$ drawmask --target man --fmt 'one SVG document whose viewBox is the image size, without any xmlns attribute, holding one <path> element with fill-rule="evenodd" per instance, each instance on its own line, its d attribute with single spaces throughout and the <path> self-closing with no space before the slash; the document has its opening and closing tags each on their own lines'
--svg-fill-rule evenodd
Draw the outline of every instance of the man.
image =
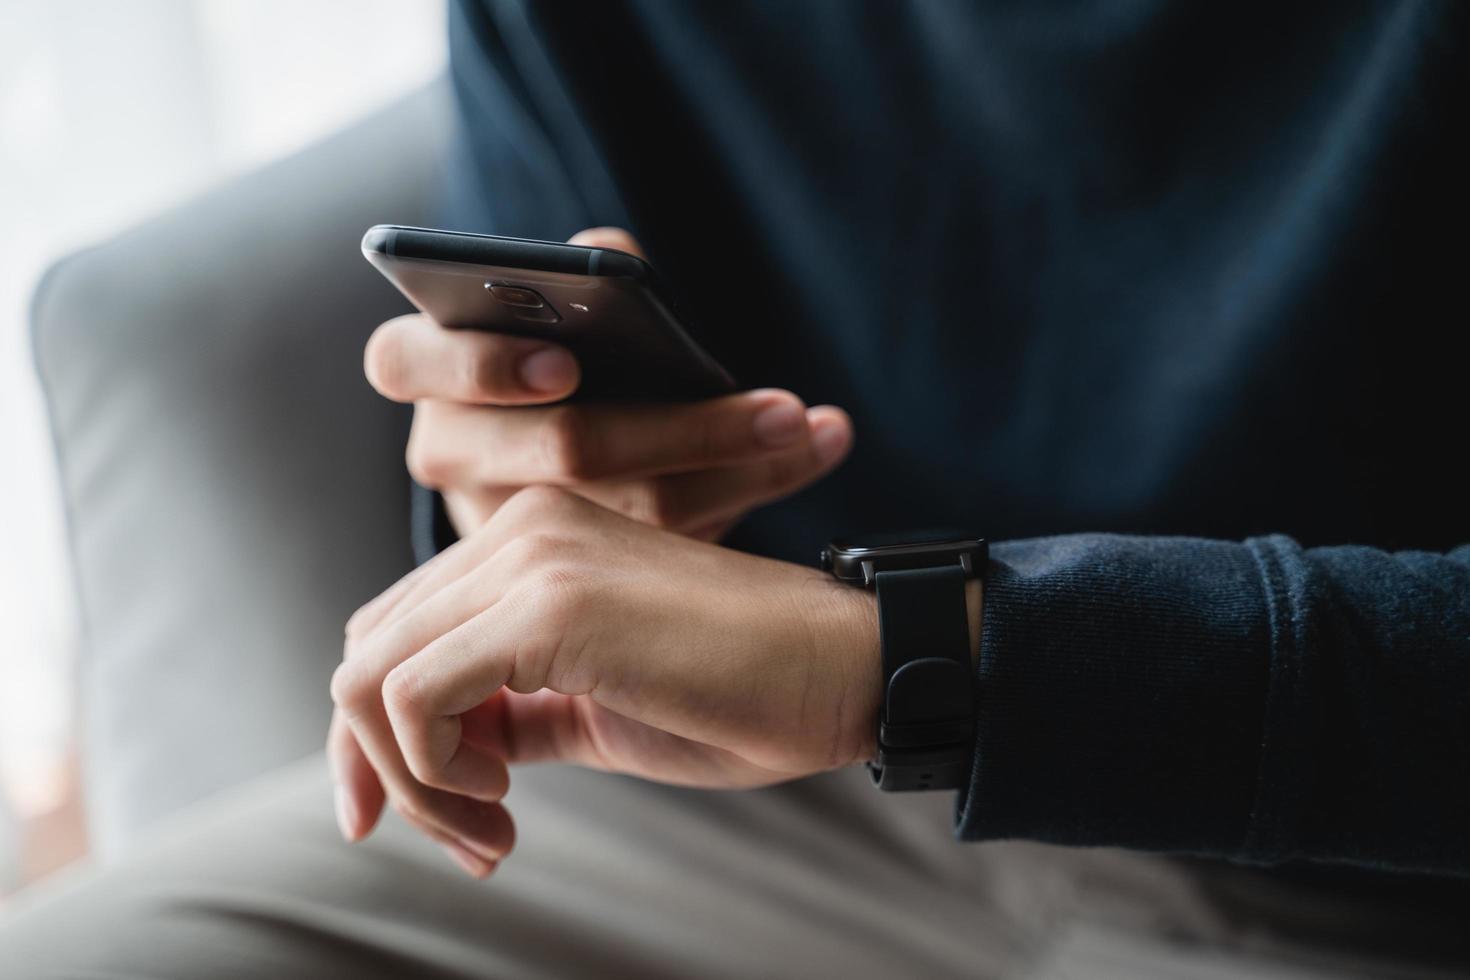
<svg viewBox="0 0 1470 980">
<path fill-rule="evenodd" d="M 420 530 L 446 548 L 349 622 L 330 747 L 341 833 L 363 839 L 388 804 L 485 886 L 443 884 L 396 823 L 351 858 L 324 842 L 315 783 L 240 798 L 153 857 L 56 903 L 49 921 L 77 915 L 115 953 L 146 936 L 172 971 L 222 945 L 260 974 L 273 970 L 658 975 L 867 973 L 1198 972 L 1211 954 L 1160 948 L 1160 933 L 1227 950 L 1233 973 L 1307 971 L 1305 961 L 1375 949 L 1379 973 L 1464 964 L 1457 889 L 1408 878 L 1300 875 L 1288 880 L 1155 857 L 944 841 L 931 818 L 948 800 L 880 798 L 848 764 L 877 759 L 902 772 L 905 747 L 877 729 L 896 710 L 886 650 L 910 642 L 875 596 L 810 566 L 832 533 L 960 523 L 998 542 L 946 612 L 961 628 L 970 697 L 955 821 L 961 838 L 1117 846 L 1265 863 L 1295 860 L 1456 874 L 1469 869 L 1466 697 L 1470 684 L 1470 537 L 1453 457 L 1463 416 L 1446 316 L 1462 254 L 1434 234 L 1464 216 L 1464 151 L 1448 139 L 1463 80 L 1464 15 L 1455 5 L 1392 3 L 1256 14 L 1173 5 L 1019 13 L 957 6 L 533 6 L 463 3 L 454 8 L 454 64 L 466 129 L 452 222 L 476 230 L 579 241 L 646 252 L 685 298 L 713 352 L 755 392 L 678 408 L 558 406 L 580 375 L 563 350 L 402 319 L 383 326 L 368 347 L 368 376 L 386 396 L 416 403 L 409 469 L 444 502 Z M 220 887 L 139 928 L 124 883 L 184 862 Z M 509 771 L 507 764 L 553 760 L 687 787 L 787 787 L 716 797 L 558 768 Z M 1231 923 L 1243 907 L 1284 934 L 1272 949 L 1244 952 Z M 1388 890 L 1416 913 L 1412 932 L 1359 892 Z M 275 828 L 278 850 L 231 853 L 252 825 Z"/>
</svg>

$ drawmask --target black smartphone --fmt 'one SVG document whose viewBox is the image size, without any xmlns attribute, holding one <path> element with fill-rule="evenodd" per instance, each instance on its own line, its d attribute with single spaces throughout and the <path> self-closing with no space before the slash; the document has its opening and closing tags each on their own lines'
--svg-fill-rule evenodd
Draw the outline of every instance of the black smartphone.
<svg viewBox="0 0 1470 980">
<path fill-rule="evenodd" d="M 701 399 L 738 390 L 734 380 L 696 341 L 675 316 L 673 305 L 646 261 L 616 250 L 513 238 L 378 224 L 367 231 L 361 243 L 364 256 L 420 310 L 446 328 L 479 330 L 551 341 L 566 347 L 578 358 L 583 376 L 573 401 L 676 401 Z"/>
</svg>

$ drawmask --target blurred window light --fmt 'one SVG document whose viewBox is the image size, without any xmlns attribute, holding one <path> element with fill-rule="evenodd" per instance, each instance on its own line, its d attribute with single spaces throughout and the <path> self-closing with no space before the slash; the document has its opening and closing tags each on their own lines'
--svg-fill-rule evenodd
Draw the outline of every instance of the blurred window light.
<svg viewBox="0 0 1470 980">
<path fill-rule="evenodd" d="M 23 816 L 54 804 L 57 779 L 76 720 L 71 713 L 71 675 L 75 640 L 64 538 L 50 447 L 31 364 L 25 317 L 30 291 L 47 264 L 69 251 L 113 233 L 218 181 L 296 150 L 428 81 L 443 70 L 446 53 L 443 0 L 29 0 L 0 1 L 0 269 L 0 480 L 0 748 L 0 788 Z M 5 866 L 6 841 L 0 839 L 0 867 Z"/>
</svg>

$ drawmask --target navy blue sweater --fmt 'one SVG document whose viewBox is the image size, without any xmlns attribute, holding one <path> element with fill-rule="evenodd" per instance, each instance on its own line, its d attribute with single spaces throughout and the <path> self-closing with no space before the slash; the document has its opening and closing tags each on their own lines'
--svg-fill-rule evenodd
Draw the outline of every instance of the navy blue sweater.
<svg viewBox="0 0 1470 980">
<path fill-rule="evenodd" d="M 859 434 L 852 460 L 824 483 L 746 520 L 732 545 L 807 563 L 832 533 L 939 524 L 969 525 L 994 540 L 977 686 L 982 707 L 972 780 L 957 809 L 961 836 L 1139 847 L 1267 862 L 1296 858 L 1437 871 L 1470 871 L 1470 561 L 1464 387 L 1466 148 L 1467 9 L 1454 1 L 1232 5 L 1173 2 L 1024 4 L 658 3 L 539 4 L 464 1 L 452 9 L 453 64 L 463 121 L 451 226 L 555 240 L 595 223 L 628 226 L 679 291 L 706 342 L 745 384 L 782 386 L 851 411 Z"/>
</svg>

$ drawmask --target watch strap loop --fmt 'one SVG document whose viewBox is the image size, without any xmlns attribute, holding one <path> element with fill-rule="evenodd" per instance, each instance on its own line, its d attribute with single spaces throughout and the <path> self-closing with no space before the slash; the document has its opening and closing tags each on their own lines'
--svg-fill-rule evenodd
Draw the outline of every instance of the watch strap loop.
<svg viewBox="0 0 1470 980">
<path fill-rule="evenodd" d="M 957 788 L 966 782 L 972 753 L 975 709 L 965 585 L 971 574 L 957 561 L 951 565 L 878 571 L 874 577 L 879 613 L 885 693 L 878 734 L 878 759 L 869 766 L 874 782 L 884 790 L 912 790 Z"/>
<path fill-rule="evenodd" d="M 968 665 L 946 658 L 927 656 L 907 662 L 899 667 L 888 681 L 884 710 L 885 720 L 889 725 L 906 726 L 944 720 L 960 720 L 969 722 L 973 715 L 972 679 Z"/>
</svg>

